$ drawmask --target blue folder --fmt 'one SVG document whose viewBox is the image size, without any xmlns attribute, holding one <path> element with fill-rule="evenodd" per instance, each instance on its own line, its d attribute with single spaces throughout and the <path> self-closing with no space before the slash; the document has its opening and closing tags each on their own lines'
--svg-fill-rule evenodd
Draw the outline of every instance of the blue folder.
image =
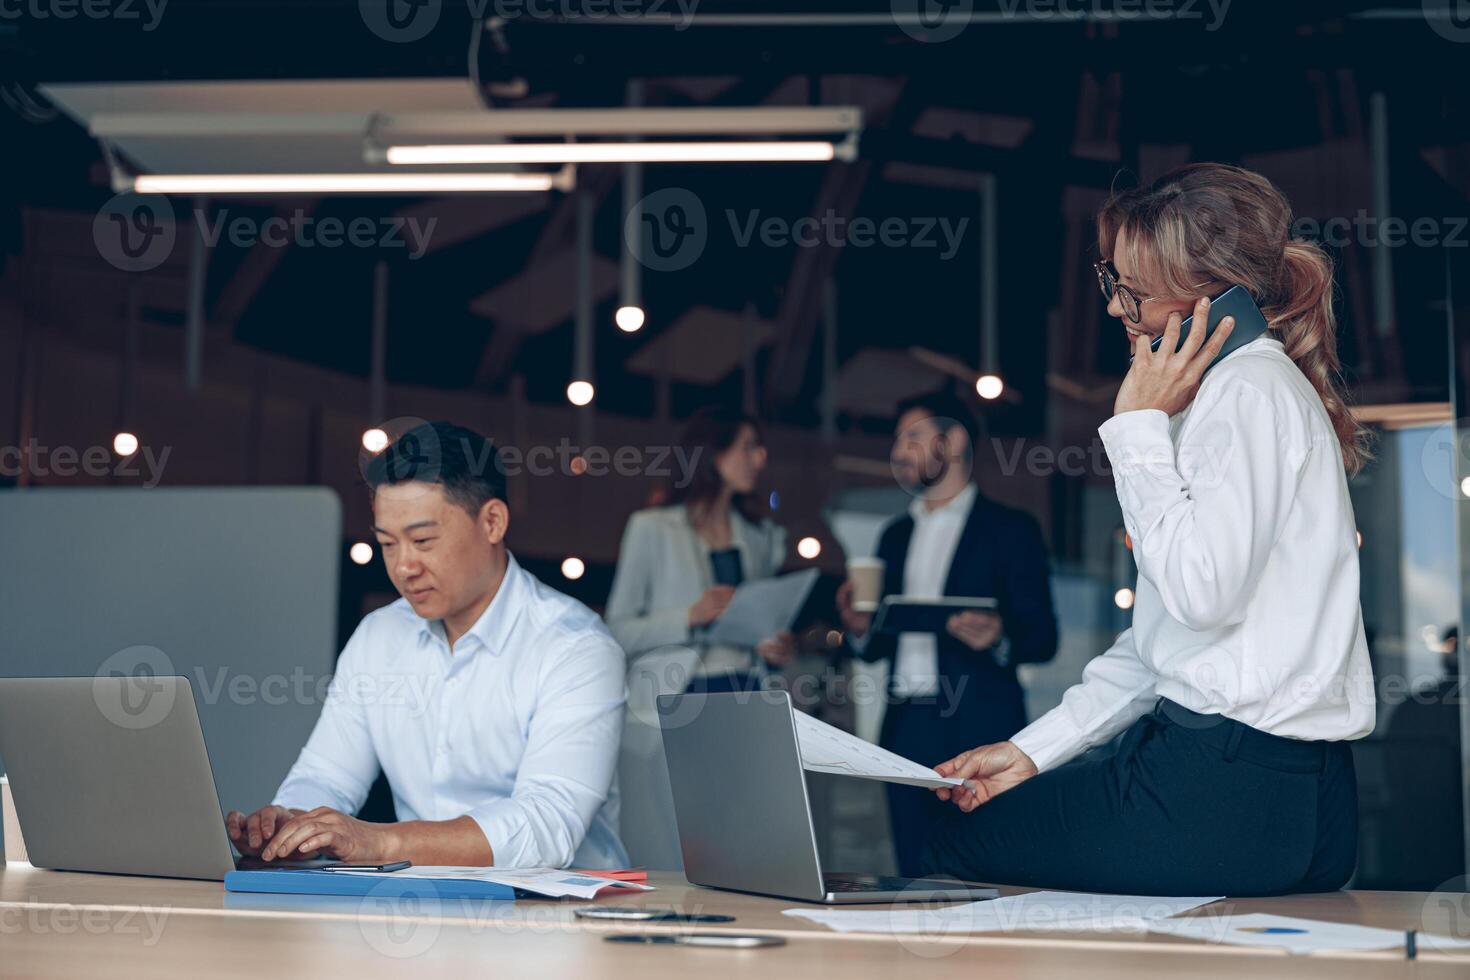
<svg viewBox="0 0 1470 980">
<path fill-rule="evenodd" d="M 480 880 L 462 880 L 415 877 L 401 872 L 386 876 L 372 876 L 337 872 L 306 870 L 255 870 L 228 872 L 224 879 L 225 890 L 232 892 L 307 895 L 328 895 L 392 899 L 412 897 L 428 900 L 485 899 L 510 901 L 516 898 L 515 890 L 507 885 Z"/>
</svg>

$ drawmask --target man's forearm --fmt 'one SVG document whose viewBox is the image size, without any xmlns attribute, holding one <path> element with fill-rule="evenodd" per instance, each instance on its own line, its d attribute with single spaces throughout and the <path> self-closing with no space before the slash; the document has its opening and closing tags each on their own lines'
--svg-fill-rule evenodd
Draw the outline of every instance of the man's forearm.
<svg viewBox="0 0 1470 980">
<path fill-rule="evenodd" d="M 430 866 L 489 866 L 494 864 L 493 850 L 477 822 L 466 815 L 446 821 L 407 821 L 386 825 L 390 853 L 381 856 L 386 861 L 409 860 L 415 865 Z"/>
</svg>

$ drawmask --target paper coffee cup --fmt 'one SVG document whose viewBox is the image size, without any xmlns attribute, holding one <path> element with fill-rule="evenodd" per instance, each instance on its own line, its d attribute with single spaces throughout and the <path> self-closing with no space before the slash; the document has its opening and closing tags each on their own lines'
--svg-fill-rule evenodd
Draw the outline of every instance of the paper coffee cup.
<svg viewBox="0 0 1470 980">
<path fill-rule="evenodd" d="M 853 584 L 852 605 L 854 610 L 860 612 L 875 612 L 879 607 L 883 589 L 883 583 L 886 564 L 881 558 L 851 558 L 847 564 L 848 578 Z"/>
</svg>

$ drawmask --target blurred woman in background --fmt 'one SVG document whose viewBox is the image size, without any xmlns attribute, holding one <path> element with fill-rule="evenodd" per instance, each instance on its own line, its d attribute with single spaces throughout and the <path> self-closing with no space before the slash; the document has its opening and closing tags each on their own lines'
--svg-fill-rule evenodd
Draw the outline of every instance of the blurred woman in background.
<svg viewBox="0 0 1470 980">
<path fill-rule="evenodd" d="M 641 655 L 666 647 L 690 647 L 699 655 L 687 684 L 689 690 L 715 692 L 756 689 L 772 670 L 783 668 L 796 653 L 795 637 L 787 631 L 766 639 L 753 649 L 708 643 L 709 629 L 724 612 L 739 584 L 776 575 L 786 559 L 786 532 L 762 514 L 753 492 L 767 463 L 767 452 L 756 420 L 734 409 L 713 407 L 698 411 L 682 434 L 681 445 L 693 469 L 687 480 L 670 488 L 672 504 L 636 511 L 627 524 L 606 610 L 606 621 L 632 663 Z"/>
</svg>

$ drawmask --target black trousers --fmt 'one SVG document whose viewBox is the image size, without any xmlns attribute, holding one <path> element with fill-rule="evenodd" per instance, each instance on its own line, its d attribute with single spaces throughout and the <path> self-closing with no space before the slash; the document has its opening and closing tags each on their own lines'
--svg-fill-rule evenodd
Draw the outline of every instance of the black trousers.
<svg viewBox="0 0 1470 980">
<path fill-rule="evenodd" d="M 1356 781 L 1350 749 L 1344 742 L 1310 742 L 1279 738 L 1217 715 L 1201 715 L 1162 698 L 1152 713 L 1135 722 L 1111 756 L 1080 760 L 1034 777 L 948 825 L 931 842 L 923 860 L 926 871 L 982 882 L 1120 894 L 1247 896 L 1334 890 L 1345 885 L 1355 868 L 1357 844 Z"/>
<path fill-rule="evenodd" d="M 1021 693 L 1017 687 L 1012 696 L 999 695 L 984 699 L 972 697 L 951 705 L 942 694 L 914 700 L 895 698 L 886 709 L 880 740 L 881 746 L 904 757 L 931 766 L 954 757 L 979 745 L 1008 739 L 1026 725 Z M 940 801 L 930 789 L 890 783 L 886 787 L 891 829 L 899 874 L 909 876 L 922 875 L 924 851 L 929 841 L 960 813 L 951 803 Z"/>
</svg>

